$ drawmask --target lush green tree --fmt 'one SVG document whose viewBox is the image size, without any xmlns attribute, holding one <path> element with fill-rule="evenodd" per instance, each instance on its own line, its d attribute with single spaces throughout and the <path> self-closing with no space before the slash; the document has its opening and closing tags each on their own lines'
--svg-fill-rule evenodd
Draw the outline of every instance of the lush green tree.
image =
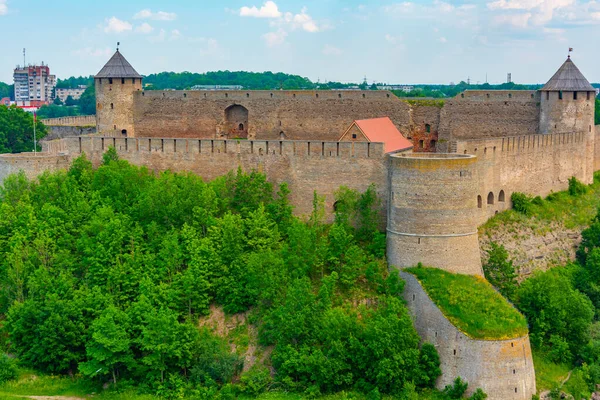
<svg viewBox="0 0 600 400">
<path fill-rule="evenodd" d="M 96 105 L 95 90 L 95 86 L 92 84 L 86 88 L 86 89 L 82 94 L 79 100 L 80 113 L 83 115 L 96 115 Z"/>
<path fill-rule="evenodd" d="M 523 282 L 516 293 L 516 300 L 518 307 L 528 319 L 531 339 L 534 346 L 549 349 L 560 347 L 554 354 L 565 360 L 565 354 L 571 359 L 579 353 L 589 340 L 589 330 L 594 314 L 594 309 L 590 299 L 574 288 L 569 278 L 554 271 L 543 272 L 539 273 Z M 570 350 L 567 354 L 562 348 L 566 344 Z"/>
<path fill-rule="evenodd" d="M 0 104 L 0 153 L 16 153 L 33 151 L 34 135 L 34 120 L 32 115 L 15 106 L 7 107 Z M 35 123 L 37 140 L 41 139 L 47 135 L 47 129 L 39 120 Z M 42 149 L 38 145 L 38 150 Z"/>
<path fill-rule="evenodd" d="M 517 275 L 512 261 L 508 259 L 508 253 L 503 245 L 499 245 L 495 242 L 491 242 L 490 247 L 487 251 L 488 255 L 488 259 L 483 267 L 484 269 L 485 276 L 491 284 L 497 288 L 504 296 L 510 299 L 512 298 L 517 287 Z"/>
<path fill-rule="evenodd" d="M 58 106 L 62 106 L 64 104 L 60 98 L 61 97 L 56 97 L 53 102 L 54 105 Z"/>
<path fill-rule="evenodd" d="M 117 384 L 117 378 L 121 369 L 127 369 L 133 362 L 133 358 L 128 331 L 128 325 L 129 323 L 127 314 L 111 306 L 103 311 L 100 315 L 92 324 L 89 329 L 91 337 L 86 344 L 86 352 L 88 361 L 81 363 L 79 366 L 80 371 L 85 375 L 92 377 L 99 375 L 111 375 L 115 387 Z"/>
</svg>

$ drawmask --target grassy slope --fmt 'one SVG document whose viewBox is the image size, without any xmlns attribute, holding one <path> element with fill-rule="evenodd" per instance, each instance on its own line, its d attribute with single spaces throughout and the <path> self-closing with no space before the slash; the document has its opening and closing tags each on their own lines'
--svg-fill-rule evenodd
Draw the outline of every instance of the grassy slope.
<svg viewBox="0 0 600 400">
<path fill-rule="evenodd" d="M 551 227 L 548 223 L 557 222 L 562 224 L 567 228 L 579 228 L 588 226 L 595 215 L 600 205 L 600 171 L 594 174 L 594 183 L 588 186 L 587 193 L 577 196 L 570 196 L 568 191 L 557 192 L 550 195 L 545 199 L 531 206 L 531 211 L 529 215 L 525 215 L 512 210 L 505 211 L 496 215 L 481 226 L 480 233 L 485 233 L 499 226 L 510 224 L 524 226 L 530 226 L 542 233 Z"/>
<path fill-rule="evenodd" d="M 416 267 L 405 270 L 417 277 L 430 297 L 443 313 L 457 328 L 470 337 L 483 340 L 508 339 L 522 336 L 528 333 L 527 324 L 525 318 L 497 292 L 493 288 L 485 279 L 468 275 L 454 274 L 435 268 Z"/>
</svg>

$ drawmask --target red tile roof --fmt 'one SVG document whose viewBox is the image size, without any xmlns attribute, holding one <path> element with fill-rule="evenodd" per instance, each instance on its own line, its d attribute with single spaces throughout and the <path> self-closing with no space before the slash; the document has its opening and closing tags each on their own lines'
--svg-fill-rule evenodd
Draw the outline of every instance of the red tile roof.
<svg viewBox="0 0 600 400">
<path fill-rule="evenodd" d="M 386 153 L 395 152 L 412 148 L 413 144 L 403 136 L 393 123 L 389 117 L 385 117 L 381 118 L 378 118 L 353 121 L 371 143 L 372 142 L 384 143 L 384 150 Z"/>
</svg>

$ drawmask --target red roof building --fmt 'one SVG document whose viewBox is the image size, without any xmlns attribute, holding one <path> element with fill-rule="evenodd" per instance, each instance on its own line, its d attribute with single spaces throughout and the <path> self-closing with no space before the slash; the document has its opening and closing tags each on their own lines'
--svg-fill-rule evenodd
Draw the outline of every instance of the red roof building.
<svg viewBox="0 0 600 400">
<path fill-rule="evenodd" d="M 393 123 L 389 117 L 380 118 L 361 120 L 355 120 L 349 128 L 344 132 L 339 141 L 348 141 L 367 142 L 384 143 L 384 152 L 391 153 L 413 149 L 413 144 L 403 136 Z"/>
</svg>

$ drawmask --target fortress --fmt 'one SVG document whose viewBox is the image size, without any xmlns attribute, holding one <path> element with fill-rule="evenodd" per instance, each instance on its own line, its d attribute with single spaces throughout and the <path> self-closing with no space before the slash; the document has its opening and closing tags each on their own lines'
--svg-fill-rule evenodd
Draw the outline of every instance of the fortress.
<svg viewBox="0 0 600 400">
<path fill-rule="evenodd" d="M 324 197 L 328 213 L 334 212 L 334 192 L 342 185 L 362 191 L 374 183 L 381 198 L 387 233 L 387 256 L 390 265 L 400 269 L 421 263 L 453 272 L 483 276 L 476 228 L 491 216 L 510 207 L 511 193 L 520 192 L 543 196 L 566 188 L 572 175 L 584 183 L 592 183 L 594 170 L 600 169 L 600 146 L 595 145 L 594 109 L 595 91 L 569 57 L 540 91 L 466 91 L 448 100 L 403 100 L 386 91 L 143 91 L 142 78 L 118 51 L 95 77 L 97 102 L 96 135 L 68 137 L 48 142 L 44 154 L 0 155 L 0 178 L 23 169 L 31 178 L 45 170 L 67 168 L 72 159 L 85 152 L 95 165 L 100 164 L 103 152 L 113 145 L 122 159 L 157 170 L 191 171 L 209 180 L 238 168 L 263 171 L 273 184 L 288 182 L 297 215 L 311 212 L 314 190 Z M 404 295 L 421 338 L 434 344 L 440 353 L 442 374 L 436 385 L 441 389 L 459 375 L 469 383 L 470 391 L 480 387 L 493 399 L 530 399 L 535 392 L 535 375 L 528 336 L 497 341 L 473 340 L 450 323 L 429 298 L 415 277 L 401 272 L 407 283 Z M 355 120 L 389 117 L 401 134 L 412 143 L 413 148 L 386 154 L 385 145 L 356 134 L 345 134 Z"/>
</svg>

